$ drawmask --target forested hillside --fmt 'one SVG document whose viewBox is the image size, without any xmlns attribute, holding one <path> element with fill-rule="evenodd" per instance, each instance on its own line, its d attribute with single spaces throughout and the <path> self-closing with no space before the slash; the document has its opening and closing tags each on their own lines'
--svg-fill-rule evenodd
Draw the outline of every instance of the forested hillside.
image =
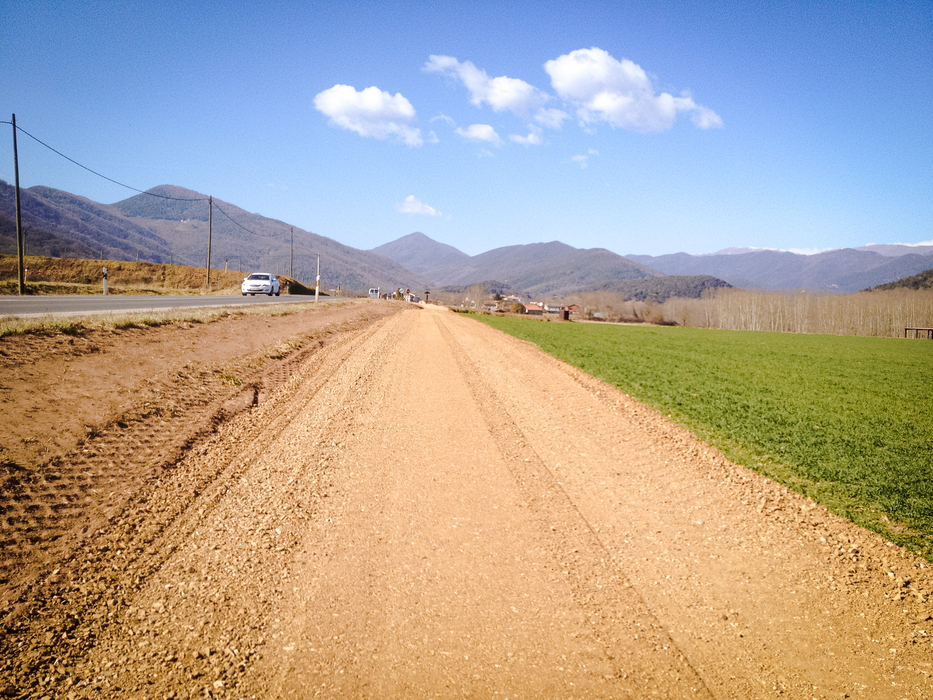
<svg viewBox="0 0 933 700">
<path fill-rule="evenodd" d="M 866 291 L 876 291 L 900 289 L 929 289 L 933 288 L 933 268 L 912 276 L 903 278 L 891 283 L 879 285 Z"/>
<path fill-rule="evenodd" d="M 66 257 L 102 258 L 132 260 L 140 259 L 160 263 L 170 262 L 172 253 L 167 242 L 149 228 L 127 219 L 120 211 L 65 192 L 46 187 L 39 186 L 21 190 L 21 216 L 28 253 Z M 0 180 L 0 253 L 16 253 L 15 214 L 15 187 Z"/>
<path fill-rule="evenodd" d="M 618 294 L 626 301 L 650 301 L 662 303 L 671 298 L 701 298 L 706 291 L 732 287 L 721 279 L 707 275 L 695 276 L 669 276 L 623 281 L 613 281 L 580 290 L 581 293 L 594 292 L 608 292 Z"/>
</svg>

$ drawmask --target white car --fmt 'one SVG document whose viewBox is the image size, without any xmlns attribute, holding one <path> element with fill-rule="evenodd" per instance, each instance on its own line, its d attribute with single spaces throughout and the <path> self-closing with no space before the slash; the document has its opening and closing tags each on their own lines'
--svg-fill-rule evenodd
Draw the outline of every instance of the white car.
<svg viewBox="0 0 933 700">
<path fill-rule="evenodd" d="M 249 275 L 243 282 L 241 286 L 241 291 L 242 295 L 248 295 L 262 294 L 279 296 L 281 286 L 279 281 L 273 274 L 257 272 Z"/>
</svg>

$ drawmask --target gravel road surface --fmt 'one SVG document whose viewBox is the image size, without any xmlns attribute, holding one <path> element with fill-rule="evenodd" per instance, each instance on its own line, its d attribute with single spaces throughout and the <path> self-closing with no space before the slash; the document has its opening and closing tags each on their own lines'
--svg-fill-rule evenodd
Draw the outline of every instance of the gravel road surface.
<svg viewBox="0 0 933 700">
<path fill-rule="evenodd" d="M 210 429 L 200 430 L 89 529 L 78 530 L 68 551 L 48 561 L 27 590 L 9 575 L 0 661 L 0 694 L 7 697 L 184 698 L 933 698 L 933 584 L 929 564 L 725 459 L 721 454 L 625 395 L 503 334 L 440 307 L 413 307 L 340 330 L 296 360 L 274 389 L 237 407 L 234 396 L 217 395 Z"/>
</svg>

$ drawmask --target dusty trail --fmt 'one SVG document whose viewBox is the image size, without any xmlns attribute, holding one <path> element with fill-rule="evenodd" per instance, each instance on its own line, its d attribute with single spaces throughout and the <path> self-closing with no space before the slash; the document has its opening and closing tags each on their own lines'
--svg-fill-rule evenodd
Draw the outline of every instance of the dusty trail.
<svg viewBox="0 0 933 700">
<path fill-rule="evenodd" d="M 314 353 L 270 398 L 218 427 L 129 503 L 123 515 L 89 539 L 61 575 L 59 616 L 71 620 L 63 637 L 40 644 L 5 645 L 18 685 L 8 685 L 10 697 L 239 697 L 920 698 L 933 696 L 932 581 L 925 563 L 726 460 L 649 409 L 522 343 L 446 310 L 428 307 L 399 313 L 343 334 Z M 55 679 L 26 684 L 23 670 L 36 669 Z"/>
<path fill-rule="evenodd" d="M 592 585 L 621 595 L 600 595 L 604 614 L 625 618 L 624 629 L 642 625 L 642 641 L 608 644 L 595 635 L 585 605 L 592 592 L 567 587 L 568 574 L 554 557 L 563 546 L 576 543 L 574 535 L 553 535 L 557 528 L 586 526 L 572 516 L 545 526 L 527 501 L 536 496 L 518 486 L 505 451 L 513 449 L 512 436 L 489 427 L 509 417 L 486 413 L 469 382 L 475 371 L 445 326 L 451 315 L 430 311 L 398 318 L 388 326 L 374 369 L 364 374 L 367 387 L 334 470 L 333 490 L 303 557 L 313 563 L 300 575 L 295 611 L 286 626 L 291 663 L 274 671 L 276 695 L 309 696 L 320 690 L 332 697 L 438 695 L 573 697 L 614 696 L 626 688 L 661 691 L 677 697 L 702 689 L 702 683 L 623 581 L 615 580 L 608 566 L 597 566 L 606 579 Z"/>
</svg>

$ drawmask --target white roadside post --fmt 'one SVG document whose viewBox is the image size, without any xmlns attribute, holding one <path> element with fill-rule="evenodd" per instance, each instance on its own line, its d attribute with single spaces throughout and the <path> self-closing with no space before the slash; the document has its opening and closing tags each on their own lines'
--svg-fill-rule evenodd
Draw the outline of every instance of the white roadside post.
<svg viewBox="0 0 933 700">
<path fill-rule="evenodd" d="M 107 294 L 108 275 L 108 271 L 106 267 L 102 268 L 103 277 L 102 281 L 103 291 L 103 295 L 106 296 Z"/>
</svg>

